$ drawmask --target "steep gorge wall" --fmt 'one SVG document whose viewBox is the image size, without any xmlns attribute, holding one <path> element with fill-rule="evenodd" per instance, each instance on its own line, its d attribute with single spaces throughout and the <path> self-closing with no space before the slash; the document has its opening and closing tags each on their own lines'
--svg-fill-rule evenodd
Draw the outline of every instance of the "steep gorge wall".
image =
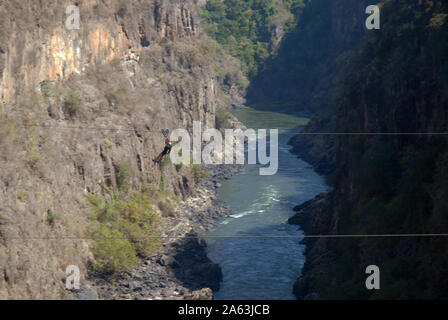
<svg viewBox="0 0 448 320">
<path fill-rule="evenodd" d="M 303 28 L 307 29 L 312 38 L 320 34 L 325 34 L 325 41 L 314 45 L 308 54 L 307 60 L 314 59 L 310 71 L 299 75 L 300 81 L 297 85 L 304 94 L 296 98 L 316 113 L 308 125 L 302 130 L 306 132 L 334 132 L 336 129 L 334 124 L 335 120 L 333 109 L 335 98 L 336 90 L 344 77 L 348 63 L 359 47 L 362 38 L 366 33 L 364 22 L 366 17 L 365 8 L 371 3 L 367 1 L 332 1 L 327 10 L 328 22 L 309 26 L 312 15 L 319 9 L 318 2 L 312 3 L 317 7 L 307 12 L 311 17 L 305 20 Z M 302 158 L 313 165 L 314 169 L 321 174 L 330 174 L 335 168 L 335 137 L 330 135 L 297 135 L 291 139 L 290 143 L 293 147 L 293 152 L 297 153 Z"/>
<path fill-rule="evenodd" d="M 0 159 L 0 298 L 59 298 L 64 285 L 65 267 L 71 264 L 80 266 L 83 280 L 86 275 L 88 262 L 92 260 L 92 244 L 87 235 L 91 209 L 85 196 L 89 194 L 109 196 L 118 185 L 117 164 L 125 163 L 131 172 L 130 185 L 137 189 L 143 186 L 171 191 L 180 198 L 185 198 L 194 191 L 195 179 L 188 165 L 178 168 L 169 163 L 160 167 L 150 160 L 163 149 L 162 128 L 192 128 L 192 120 L 200 120 L 204 127 L 214 127 L 216 105 L 226 105 L 229 101 L 220 92 L 213 73 L 213 53 L 208 48 L 208 38 L 198 30 L 194 5 L 189 1 L 130 1 L 96 0 L 79 2 L 81 21 L 80 30 L 66 30 L 64 11 L 71 1 L 58 1 L 2 2 L 0 9 L 1 16 L 0 69 L 1 78 Z M 83 101 L 73 110 L 68 108 L 67 98 L 74 95 Z"/>
<path fill-rule="evenodd" d="M 342 132 L 387 133 L 380 135 L 339 137 L 336 143 L 336 165 L 334 177 L 334 191 L 324 203 L 317 197 L 316 202 L 297 209 L 300 215 L 308 216 L 308 234 L 432 234 L 445 232 L 448 225 L 446 216 L 447 174 L 447 138 L 442 134 L 447 132 L 447 65 L 446 61 L 448 24 L 446 19 L 448 7 L 444 1 L 382 1 L 381 5 L 382 29 L 367 37 L 359 53 L 352 58 L 346 79 L 340 87 L 337 102 L 334 109 L 336 128 Z M 402 237 L 319 239 L 307 242 L 307 258 L 302 277 L 295 283 L 294 292 L 301 299 L 446 299 L 448 286 L 445 275 L 447 246 L 446 239 L 439 237 Z M 381 290 L 367 290 L 365 286 L 365 270 L 368 265 L 377 265 L 381 272 Z M 399 133 L 414 133 L 405 135 Z"/>
</svg>

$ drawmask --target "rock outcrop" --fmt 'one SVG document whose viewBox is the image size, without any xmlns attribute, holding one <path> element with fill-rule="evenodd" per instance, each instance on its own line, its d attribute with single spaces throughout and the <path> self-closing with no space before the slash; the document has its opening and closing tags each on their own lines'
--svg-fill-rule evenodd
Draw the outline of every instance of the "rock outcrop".
<svg viewBox="0 0 448 320">
<path fill-rule="evenodd" d="M 334 254 L 329 247 L 331 239 L 323 238 L 318 235 L 328 235 L 332 233 L 331 215 L 332 213 L 332 198 L 331 194 L 323 193 L 308 201 L 298 206 L 294 207 L 295 214 L 287 221 L 291 224 L 298 224 L 309 238 L 303 238 L 302 243 L 306 245 L 306 262 L 302 271 L 302 276 L 298 278 L 293 287 L 293 292 L 296 297 L 301 300 L 318 300 L 322 298 L 321 293 L 317 288 L 316 283 L 318 283 L 320 278 L 325 277 L 326 267 L 334 258 Z"/>
</svg>

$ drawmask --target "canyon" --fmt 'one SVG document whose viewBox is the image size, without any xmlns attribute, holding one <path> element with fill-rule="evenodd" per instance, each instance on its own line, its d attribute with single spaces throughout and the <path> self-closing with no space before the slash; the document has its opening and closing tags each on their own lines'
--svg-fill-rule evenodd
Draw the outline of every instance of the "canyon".
<svg viewBox="0 0 448 320">
<path fill-rule="evenodd" d="M 4 1 L 0 3 L 0 299 L 158 299 L 267 298 L 330 299 L 420 299 L 447 298 L 446 241 L 441 237 L 355 238 L 308 237 L 299 242 L 303 235 L 419 234 L 444 233 L 447 226 L 448 165 L 447 118 L 447 4 L 443 1 L 379 1 L 381 29 L 367 29 L 365 24 L 367 0 L 335 0 L 239 2 L 243 9 L 230 6 L 226 1 L 160 0 L 87 0 L 83 1 L 53 0 L 44 1 Z M 256 167 L 236 165 L 202 165 L 194 158 L 173 164 L 168 157 L 158 165 L 151 160 L 165 145 L 161 129 L 182 129 L 191 137 L 198 122 L 205 131 L 224 133 L 226 128 L 245 130 L 244 121 L 249 126 L 286 124 L 279 132 L 280 149 L 279 174 L 263 178 Z M 365 290 L 365 270 L 367 265 L 378 265 L 381 272 L 381 290 Z M 66 267 L 79 266 L 81 290 L 65 290 Z M 79 9 L 79 29 L 66 26 L 69 5 Z M 260 236 L 258 240 L 236 239 L 240 236 Z M 336 135 L 330 133 L 356 133 L 360 135 Z M 240 123 L 231 109 L 245 120 Z"/>
</svg>

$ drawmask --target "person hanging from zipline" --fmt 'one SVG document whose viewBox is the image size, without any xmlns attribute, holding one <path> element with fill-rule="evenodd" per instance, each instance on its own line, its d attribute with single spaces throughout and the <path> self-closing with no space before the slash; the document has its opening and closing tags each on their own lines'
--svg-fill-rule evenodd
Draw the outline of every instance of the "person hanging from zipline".
<svg viewBox="0 0 448 320">
<path fill-rule="evenodd" d="M 171 152 L 172 145 L 171 142 L 168 137 L 169 131 L 168 129 L 162 129 L 162 134 L 164 135 L 165 139 L 165 146 L 162 152 L 154 159 L 151 159 L 156 163 L 160 163 L 160 162 L 163 158 L 163 157 Z"/>
</svg>

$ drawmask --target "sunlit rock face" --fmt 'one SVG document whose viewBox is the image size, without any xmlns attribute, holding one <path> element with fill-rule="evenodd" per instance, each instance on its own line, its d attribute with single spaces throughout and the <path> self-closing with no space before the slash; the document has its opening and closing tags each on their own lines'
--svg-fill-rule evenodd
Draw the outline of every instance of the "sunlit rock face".
<svg viewBox="0 0 448 320">
<path fill-rule="evenodd" d="M 138 61 L 142 47 L 148 47 L 152 41 L 159 41 L 166 37 L 171 39 L 196 36 L 197 30 L 195 14 L 190 3 L 182 1 L 171 4 L 158 3 L 154 1 L 146 1 L 137 7 L 123 4 L 123 2 L 110 0 L 104 4 L 100 1 L 86 1 L 79 4 L 80 29 L 69 30 L 64 23 L 71 15 L 65 13 L 66 9 L 71 3 L 67 1 L 56 1 L 50 6 L 33 4 L 27 9 L 4 2 L 1 12 L 5 13 L 1 22 L 3 28 L 1 41 L 0 64 L 1 75 L 0 94 L 3 103 L 9 103 L 24 88 L 36 85 L 43 80 L 55 81 L 65 79 L 74 73 L 80 74 L 91 64 L 109 62 L 115 59 Z"/>
</svg>

